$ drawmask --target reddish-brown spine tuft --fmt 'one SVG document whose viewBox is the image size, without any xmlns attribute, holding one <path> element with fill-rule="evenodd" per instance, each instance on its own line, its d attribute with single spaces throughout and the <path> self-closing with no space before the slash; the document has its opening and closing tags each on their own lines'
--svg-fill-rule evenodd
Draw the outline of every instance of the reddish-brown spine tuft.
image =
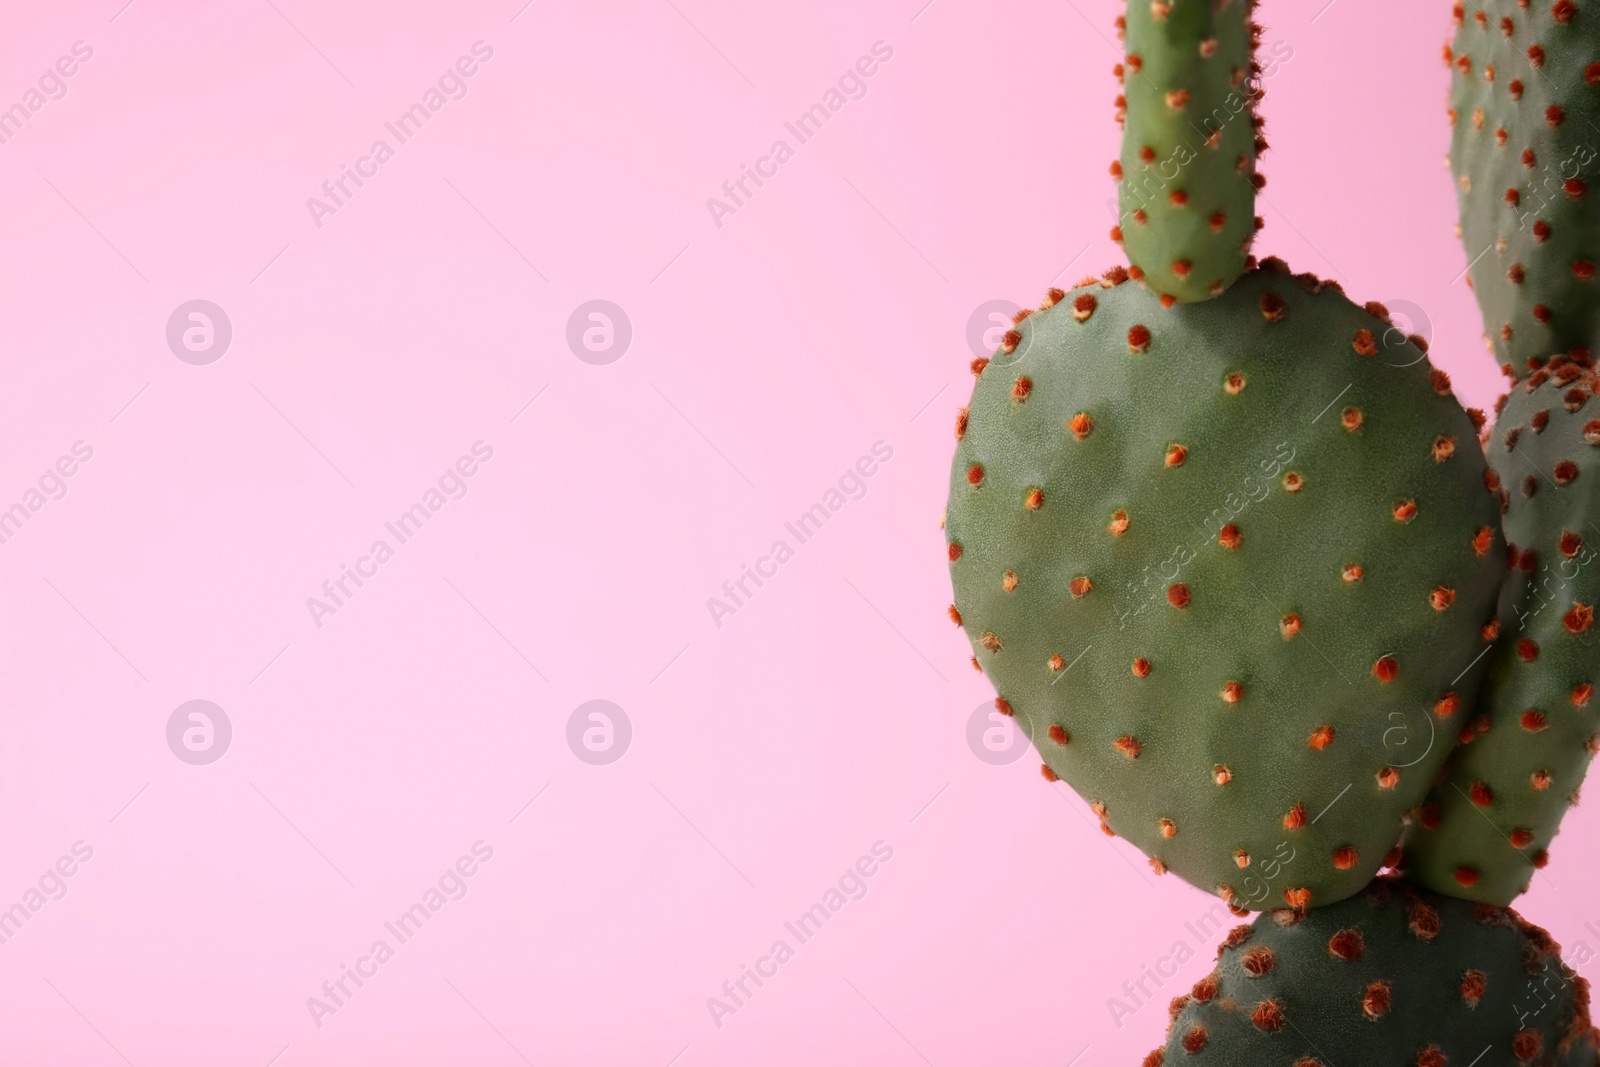
<svg viewBox="0 0 1600 1067">
<path fill-rule="evenodd" d="M 1138 657 L 1133 660 L 1131 667 L 1131 672 L 1135 677 L 1142 678 L 1147 677 L 1151 671 L 1151 665 L 1148 659 L 1142 657 Z"/>
<path fill-rule="evenodd" d="M 1393 682 L 1398 674 L 1398 664 L 1395 658 L 1389 654 L 1379 658 L 1375 663 L 1371 672 L 1380 682 L 1385 684 Z"/>
<path fill-rule="evenodd" d="M 1141 324 L 1137 324 L 1129 328 L 1127 335 L 1127 346 L 1130 353 L 1140 354 L 1148 351 L 1151 339 L 1151 332 L 1147 327 Z"/>
<path fill-rule="evenodd" d="M 1462 999 L 1469 1007 L 1475 1008 L 1480 1002 L 1486 991 L 1487 983 L 1487 974 L 1480 970 L 1467 970 L 1461 979 L 1460 991 Z"/>
<path fill-rule="evenodd" d="M 1114 743 L 1116 750 L 1130 760 L 1139 758 L 1142 748 L 1139 741 L 1130 734 L 1117 739 Z"/>
<path fill-rule="evenodd" d="M 1308 747 L 1314 750 L 1324 750 L 1333 743 L 1336 731 L 1332 725 L 1322 725 L 1312 732 L 1308 739 Z"/>
<path fill-rule="evenodd" d="M 1307 824 L 1308 816 L 1306 808 L 1300 804 L 1295 804 L 1282 819 L 1282 826 L 1287 830 L 1299 829 Z"/>
<path fill-rule="evenodd" d="M 1252 1009 L 1250 1017 L 1253 1025 L 1263 1032 L 1274 1033 L 1280 1030 L 1284 1024 L 1285 1018 L 1282 1008 L 1277 1000 L 1270 998 L 1259 1003 Z"/>
<path fill-rule="evenodd" d="M 1350 962 L 1361 959 L 1364 955 L 1364 937 L 1359 929 L 1351 928 L 1337 932 L 1329 938 L 1328 949 L 1330 954 L 1341 961 Z"/>
<path fill-rule="evenodd" d="M 1232 523 L 1227 523 L 1219 530 L 1218 541 L 1221 546 L 1230 550 L 1238 548 L 1241 541 L 1241 535 L 1238 527 Z"/>
<path fill-rule="evenodd" d="M 1190 602 L 1190 594 L 1186 583 L 1174 583 L 1168 587 L 1166 596 L 1169 603 L 1173 608 L 1183 609 L 1187 608 Z"/>
<path fill-rule="evenodd" d="M 1391 1006 L 1391 996 L 1389 983 L 1382 981 L 1375 981 L 1368 986 L 1363 995 L 1362 1006 L 1365 1016 L 1370 1020 L 1375 1021 L 1388 1013 Z"/>
</svg>

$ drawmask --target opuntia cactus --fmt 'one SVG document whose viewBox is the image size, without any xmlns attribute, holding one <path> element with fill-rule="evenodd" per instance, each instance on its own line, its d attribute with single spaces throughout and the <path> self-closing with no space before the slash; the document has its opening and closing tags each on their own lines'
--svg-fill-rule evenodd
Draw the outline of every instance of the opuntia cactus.
<svg viewBox="0 0 1600 1067">
<path fill-rule="evenodd" d="M 1599 1037 L 1590 1020 L 1588 982 L 1564 964 L 1551 936 L 1508 910 L 1429 893 L 1398 881 L 1379 879 L 1366 893 L 1306 914 L 1280 910 L 1234 930 L 1219 948 L 1217 968 L 1171 1005 L 1172 1021 L 1166 1045 L 1146 1058 L 1144 1067 L 1329 1067 L 1389 1065 L 1396 1067 L 1503 1067 L 1538 1064 L 1556 1067 L 1596 1067 Z"/>
<path fill-rule="evenodd" d="M 1377 340 L 1390 328 L 1380 305 L 1356 306 L 1337 287 L 1269 260 L 1211 301 L 1167 308 L 1119 271 L 1046 299 L 1050 306 L 1023 319 L 993 361 L 982 361 L 970 408 L 961 412 L 947 516 L 953 610 L 999 694 L 998 706 L 1024 723 L 1045 759 L 1044 776 L 1066 779 L 1112 829 L 1169 870 L 1242 908 L 1331 903 L 1364 887 L 1401 836 L 1401 815 L 1423 798 L 1450 746 L 1426 747 L 1430 716 L 1448 717 L 1475 697 L 1479 655 L 1503 570 L 1497 499 L 1488 489 L 1474 424 L 1414 342 L 1380 355 Z"/>
<path fill-rule="evenodd" d="M 1454 8 L 1457 33 L 1445 56 L 1453 65 L 1451 160 L 1458 187 L 1462 235 L 1486 331 L 1499 361 L 1513 376 L 1524 376 L 1555 354 L 1586 352 L 1595 342 L 1600 319 L 1600 281 L 1594 276 L 1600 259 L 1600 165 L 1595 148 L 1600 119 L 1600 56 L 1595 25 L 1600 10 L 1568 0 L 1475 0 L 1469 5 L 1458 1 Z"/>
<path fill-rule="evenodd" d="M 1462 739 L 1449 776 L 1429 796 L 1407 849 L 1407 873 L 1420 884 L 1475 900 L 1505 905 L 1526 889 L 1536 869 L 1546 865 L 1549 846 L 1600 744 L 1600 701 L 1593 698 L 1600 679 L 1600 628 L 1593 626 L 1600 589 L 1600 383 L 1592 371 L 1561 357 L 1514 388 L 1505 403 L 1488 442 L 1490 477 L 1505 502 L 1504 528 L 1510 567 L 1499 605 L 1500 634 L 1476 714 L 1466 718 Z"/>
<path fill-rule="evenodd" d="M 1456 11 L 1453 159 L 1472 276 L 1495 347 L 1511 376 L 1523 375 L 1482 454 L 1483 414 L 1463 411 L 1420 337 L 1403 339 L 1381 304 L 1354 305 L 1337 285 L 1250 256 L 1261 140 L 1252 0 L 1139 0 L 1124 19 L 1121 223 L 1113 233 L 1132 261 L 1022 312 L 994 358 L 976 360 L 973 400 L 960 414 L 945 526 L 956 622 L 997 691 L 996 709 L 1017 719 L 1042 754 L 1046 782 L 1066 781 L 1089 802 L 1105 830 L 1139 846 L 1153 867 L 1220 894 L 1237 914 L 1276 907 L 1227 939 L 1216 972 L 1173 1003 L 1170 1040 L 1145 1061 L 1233 1067 L 1600 1065 L 1585 982 L 1563 966 L 1551 938 L 1502 907 L 1526 887 L 1600 742 L 1600 642 L 1593 625 L 1600 584 L 1600 386 L 1589 357 L 1600 312 L 1594 277 L 1600 242 L 1586 134 L 1600 129 L 1600 10 L 1580 14 L 1576 0 L 1487 0 Z"/>
<path fill-rule="evenodd" d="M 1259 32 L 1251 18 L 1255 0 L 1227 0 L 1223 3 L 1159 2 L 1130 4 L 1124 27 L 1127 55 L 1117 71 L 1125 89 L 1118 99 L 1118 118 L 1126 123 L 1121 155 L 1112 172 L 1121 178 L 1119 225 L 1112 236 L 1122 242 L 1133 266 L 1132 275 L 1168 301 L 1193 302 L 1217 296 L 1244 271 L 1257 224 L 1253 203 L 1260 183 L 1255 160 L 1266 146 L 1254 106 L 1259 96 L 1254 52 Z"/>
</svg>

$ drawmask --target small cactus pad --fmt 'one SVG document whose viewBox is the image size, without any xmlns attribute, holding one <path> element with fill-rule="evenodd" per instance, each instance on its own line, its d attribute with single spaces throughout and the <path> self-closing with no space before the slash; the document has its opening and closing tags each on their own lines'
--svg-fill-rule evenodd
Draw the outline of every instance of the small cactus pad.
<svg viewBox="0 0 1600 1067">
<path fill-rule="evenodd" d="M 1596 130 L 1600 128 L 1600 0 L 1473 0 L 1471 4 L 1455 3 L 1456 35 L 1445 56 L 1453 64 L 1451 157 L 1461 215 L 1461 232 L 1487 334 L 1499 362 L 1515 377 L 1523 377 L 1553 355 L 1593 346 L 1600 319 L 1600 165 Z"/>
<path fill-rule="evenodd" d="M 1255 229 L 1256 159 L 1265 146 L 1255 108 L 1258 97 L 1254 51 L 1258 30 L 1251 20 L 1252 0 L 1163 0 L 1152 3 L 1130 2 L 1123 26 L 1127 53 L 1117 72 L 1124 86 L 1117 111 L 1125 126 L 1120 160 L 1112 169 L 1119 178 L 1120 221 L 1113 237 L 1122 241 L 1137 278 L 1159 294 L 1180 302 L 1202 301 L 1220 293 L 1245 270 Z"/>
<path fill-rule="evenodd" d="M 1171 1004 L 1172 1021 L 1166 1046 L 1145 1058 L 1144 1067 L 1489 1067 L 1596 1067 L 1598 1039 L 1589 1017 L 1589 988 L 1585 979 L 1564 964 L 1550 935 L 1505 909 L 1439 896 L 1398 881 L 1379 879 L 1365 893 L 1310 913 L 1275 912 L 1234 930 L 1219 949 L 1216 970 Z"/>
<path fill-rule="evenodd" d="M 1438 722 L 1475 697 L 1483 629 L 1504 573 L 1496 496 L 1487 490 L 1473 423 L 1415 341 L 1378 348 L 1388 324 L 1381 305 L 1355 306 L 1337 287 L 1268 259 L 1214 300 L 1166 308 L 1119 269 L 1069 292 L 1051 291 L 1045 310 L 1022 316 L 993 360 L 981 360 L 971 405 L 961 415 L 945 526 L 956 610 L 980 666 L 1044 757 L 1046 779 L 1062 778 L 1091 803 L 1105 824 L 1175 874 L 1241 908 L 1322 905 L 1359 891 L 1400 838 L 1402 813 L 1420 803 L 1447 755 L 1455 730 Z"/>
<path fill-rule="evenodd" d="M 1527 888 L 1536 869 L 1546 865 L 1550 845 L 1600 743 L 1600 700 L 1593 695 L 1600 680 L 1600 627 L 1593 622 L 1600 597 L 1600 383 L 1589 369 L 1560 358 L 1512 389 L 1487 445 L 1492 478 L 1505 503 L 1504 527 L 1510 571 L 1500 598 L 1499 633 L 1475 715 L 1463 716 L 1465 728 L 1448 777 L 1432 793 L 1419 814 L 1407 848 L 1407 872 L 1416 881 L 1438 891 L 1493 904 L 1507 904 Z"/>
</svg>

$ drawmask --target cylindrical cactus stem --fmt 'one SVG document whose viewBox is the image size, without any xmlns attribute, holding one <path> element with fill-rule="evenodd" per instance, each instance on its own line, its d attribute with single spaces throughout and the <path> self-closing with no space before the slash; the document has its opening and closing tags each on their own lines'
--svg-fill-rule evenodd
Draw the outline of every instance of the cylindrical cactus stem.
<svg viewBox="0 0 1600 1067">
<path fill-rule="evenodd" d="M 1119 179 L 1120 221 L 1112 237 L 1123 242 L 1135 276 L 1169 303 L 1202 301 L 1219 294 L 1245 270 L 1257 225 L 1255 193 L 1264 182 L 1256 170 L 1257 158 L 1266 147 L 1255 106 L 1261 95 L 1254 52 L 1260 29 L 1252 22 L 1253 0 L 1133 0 L 1123 23 L 1127 54 L 1118 71 L 1124 91 L 1117 104 L 1125 126 L 1120 161 L 1111 168 Z"/>
<path fill-rule="evenodd" d="M 1567 0 L 1476 0 L 1469 4 L 1456 0 L 1456 35 L 1444 55 L 1453 68 L 1450 116 L 1453 126 L 1451 155 L 1470 276 L 1493 350 L 1507 373 L 1520 379 L 1542 366 L 1555 354 L 1581 354 L 1595 345 L 1600 324 L 1600 153 L 1596 149 L 1600 104 L 1600 7 Z"/>
<path fill-rule="evenodd" d="M 1455 716 L 1464 743 L 1454 756 L 1450 776 L 1434 788 L 1418 815 L 1406 852 L 1407 874 L 1429 889 L 1502 906 L 1521 894 L 1548 859 L 1548 850 L 1600 744 L 1600 702 L 1594 688 L 1600 681 L 1600 627 L 1593 625 L 1600 587 L 1600 381 L 1590 369 L 1561 356 L 1512 389 L 1488 443 L 1489 475 L 1505 506 L 1504 525 L 1510 571 L 1500 597 L 1498 640 L 1475 714 Z"/>
</svg>

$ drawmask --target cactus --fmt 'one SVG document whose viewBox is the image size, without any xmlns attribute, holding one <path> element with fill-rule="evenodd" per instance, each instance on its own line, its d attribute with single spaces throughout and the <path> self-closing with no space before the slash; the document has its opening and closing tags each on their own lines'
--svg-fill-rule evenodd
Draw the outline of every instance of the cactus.
<svg viewBox="0 0 1600 1067">
<path fill-rule="evenodd" d="M 1600 702 L 1592 699 L 1600 674 L 1600 629 L 1592 625 L 1600 593 L 1600 517 L 1600 380 L 1588 369 L 1560 357 L 1515 388 L 1505 403 L 1488 446 L 1491 475 L 1506 506 L 1504 527 L 1511 569 L 1501 597 L 1499 636 L 1477 714 L 1469 720 L 1449 778 L 1435 789 L 1422 809 L 1407 854 L 1407 870 L 1418 883 L 1470 899 L 1505 905 L 1526 889 L 1535 871 L 1548 862 L 1548 847 L 1600 744 Z"/>
<path fill-rule="evenodd" d="M 1219 948 L 1217 968 L 1174 1002 L 1167 1044 L 1146 1057 L 1145 1067 L 1292 1067 L 1525 1065 L 1595 1067 L 1600 1036 L 1590 1023 L 1588 982 L 1564 964 L 1550 936 L 1509 910 L 1433 894 L 1401 882 L 1381 878 L 1366 893 L 1306 914 L 1284 911 L 1261 915 L 1253 924 L 1236 928 Z"/>
<path fill-rule="evenodd" d="M 1021 313 L 994 358 L 975 360 L 972 402 L 960 412 L 945 524 L 955 621 L 1010 714 L 1039 748 L 1046 782 L 1065 781 L 1089 802 L 1103 829 L 1140 847 L 1154 868 L 1220 894 L 1236 914 L 1275 907 L 1228 937 L 1215 972 L 1173 1003 L 1169 1042 L 1145 1066 L 1600 1065 L 1586 982 L 1563 966 L 1551 938 L 1504 907 L 1527 886 L 1600 743 L 1599 670 L 1600 452 L 1600 379 L 1592 368 L 1600 239 L 1585 132 L 1600 130 L 1600 10 L 1580 12 L 1576 0 L 1487 0 L 1456 11 L 1453 155 L 1472 284 L 1514 390 L 1491 437 L 1480 412 L 1463 412 L 1421 338 L 1402 338 L 1381 304 L 1354 305 L 1339 286 L 1251 256 L 1261 137 L 1254 0 L 1140 0 L 1123 18 L 1121 222 L 1112 233 L 1131 261 Z"/>
<path fill-rule="evenodd" d="M 1470 275 L 1493 351 L 1508 373 L 1522 377 L 1557 353 L 1582 354 L 1594 343 L 1600 319 L 1600 290 L 1594 273 L 1600 260 L 1600 165 L 1594 148 L 1600 123 L 1600 44 L 1594 23 L 1600 11 L 1566 0 L 1528 5 L 1527 0 L 1476 0 L 1470 5 L 1455 3 L 1456 36 L 1444 55 L 1454 65 L 1452 93 L 1452 168 L 1457 180 L 1462 236 L 1471 264 Z"/>
<path fill-rule="evenodd" d="M 1120 177 L 1120 222 L 1112 237 L 1122 242 L 1133 266 L 1132 275 L 1170 302 L 1202 301 L 1219 294 L 1245 270 L 1250 246 L 1258 225 L 1254 209 L 1256 188 L 1265 181 L 1256 172 L 1256 158 L 1266 147 L 1254 107 L 1260 95 L 1254 80 L 1260 71 L 1253 57 L 1259 30 L 1251 20 L 1254 0 L 1226 0 L 1222 3 L 1159 0 L 1149 4 L 1130 4 L 1124 27 L 1127 55 L 1117 71 L 1125 92 L 1118 100 L 1118 117 L 1125 125 L 1120 161 L 1113 164 L 1113 175 Z"/>
<path fill-rule="evenodd" d="M 1331 903 L 1364 887 L 1401 836 L 1401 815 L 1423 798 L 1450 746 L 1428 744 L 1436 719 L 1472 702 L 1479 669 L 1475 667 L 1504 566 L 1473 422 L 1414 341 L 1376 355 L 1387 326 L 1381 305 L 1356 306 L 1335 286 L 1268 260 L 1212 301 L 1167 309 L 1120 271 L 1047 299 L 1048 308 L 1022 318 L 993 361 L 980 361 L 972 402 L 960 417 L 946 522 L 955 619 L 964 626 L 979 664 L 1045 757 L 1044 777 L 1067 779 L 1108 826 L 1179 876 L 1244 908 Z"/>
</svg>

